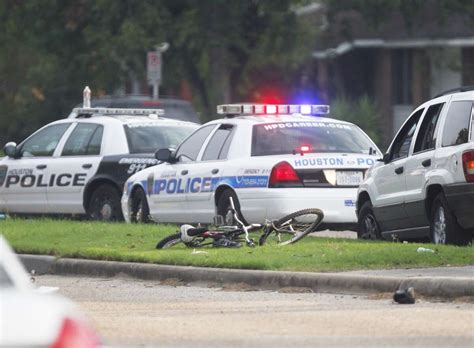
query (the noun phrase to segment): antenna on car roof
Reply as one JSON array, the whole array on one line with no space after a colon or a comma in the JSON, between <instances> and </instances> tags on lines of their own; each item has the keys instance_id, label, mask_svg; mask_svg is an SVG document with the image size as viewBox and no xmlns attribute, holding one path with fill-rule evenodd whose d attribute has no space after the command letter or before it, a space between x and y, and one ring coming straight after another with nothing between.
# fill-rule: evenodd
<instances>
[{"instance_id":1,"label":"antenna on car roof","mask_svg":"<svg viewBox=\"0 0 474 348\"><path fill-rule=\"evenodd\" d=\"M463 86L448 90L441 93L435 96L434 98L438 98L439 97L457 92L463 92L470 91L474 91L474 85L472 86Z\"/></svg>"}]
</instances>

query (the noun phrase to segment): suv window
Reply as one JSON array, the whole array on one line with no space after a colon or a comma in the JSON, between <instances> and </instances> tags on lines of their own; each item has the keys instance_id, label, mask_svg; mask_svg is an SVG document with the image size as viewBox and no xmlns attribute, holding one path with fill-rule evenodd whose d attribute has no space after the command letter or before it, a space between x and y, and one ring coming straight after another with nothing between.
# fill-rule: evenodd
<instances>
[{"instance_id":1,"label":"suv window","mask_svg":"<svg viewBox=\"0 0 474 348\"><path fill-rule=\"evenodd\" d=\"M419 120L422 114L424 109L421 109L411 116L399 132L393 143L392 147L390 151L390 160L393 161L400 158L407 157L414 134Z\"/></svg>"},{"instance_id":2,"label":"suv window","mask_svg":"<svg viewBox=\"0 0 474 348\"><path fill-rule=\"evenodd\" d=\"M442 145L443 147L461 144L468 142L469 128L470 122L471 112L473 105L473 101L459 101L451 103L446 119L442 140Z\"/></svg>"},{"instance_id":3,"label":"suv window","mask_svg":"<svg viewBox=\"0 0 474 348\"><path fill-rule=\"evenodd\" d=\"M62 152L62 156L73 156L96 155L100 154L103 130L103 126L95 124L85 123L79 123L74 129L68 139L64 147Z\"/></svg>"},{"instance_id":4,"label":"suv window","mask_svg":"<svg viewBox=\"0 0 474 348\"><path fill-rule=\"evenodd\" d=\"M233 127L232 125L221 125L217 131L214 134L210 140L203 155L202 160L209 160L226 159L230 143L231 136Z\"/></svg>"},{"instance_id":5,"label":"suv window","mask_svg":"<svg viewBox=\"0 0 474 348\"><path fill-rule=\"evenodd\" d=\"M49 126L41 130L32 136L23 143L21 147L21 155L24 157L34 157L39 156L48 157L52 156L59 142L67 128L72 124L70 123L62 123Z\"/></svg>"},{"instance_id":6,"label":"suv window","mask_svg":"<svg viewBox=\"0 0 474 348\"><path fill-rule=\"evenodd\" d=\"M200 128L189 137L182 143L177 151L176 158L181 161L184 161L188 160L195 161L204 142L211 132L215 127L215 125L208 125Z\"/></svg>"},{"instance_id":7,"label":"suv window","mask_svg":"<svg viewBox=\"0 0 474 348\"><path fill-rule=\"evenodd\" d=\"M420 126L420 130L419 130L415 144L414 153L416 153L432 149L434 149L436 144L435 131L439 116L444 105L444 103L443 103L430 106L427 111Z\"/></svg>"}]
</instances>

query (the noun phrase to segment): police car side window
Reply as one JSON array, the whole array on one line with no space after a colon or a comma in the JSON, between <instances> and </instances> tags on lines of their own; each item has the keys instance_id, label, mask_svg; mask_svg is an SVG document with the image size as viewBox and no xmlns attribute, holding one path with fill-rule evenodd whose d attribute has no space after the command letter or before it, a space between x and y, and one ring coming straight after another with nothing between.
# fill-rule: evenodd
<instances>
[{"instance_id":1,"label":"police car side window","mask_svg":"<svg viewBox=\"0 0 474 348\"><path fill-rule=\"evenodd\" d=\"M203 161L208 160L226 159L230 143L230 140L233 128L232 125L221 125L218 130L214 133L207 146L202 158Z\"/></svg>"},{"instance_id":2,"label":"police car side window","mask_svg":"<svg viewBox=\"0 0 474 348\"><path fill-rule=\"evenodd\" d=\"M177 151L176 158L180 161L195 161L204 142L211 132L215 127L215 125L205 126L200 128L185 140L183 142L180 146Z\"/></svg>"},{"instance_id":3,"label":"police car side window","mask_svg":"<svg viewBox=\"0 0 474 348\"><path fill-rule=\"evenodd\" d=\"M419 120L422 114L424 109L421 109L411 116L409 120L404 125L400 132L398 134L394 142L390 152L390 160L393 161L408 156L409 149Z\"/></svg>"},{"instance_id":4,"label":"police car side window","mask_svg":"<svg viewBox=\"0 0 474 348\"><path fill-rule=\"evenodd\" d=\"M22 157L48 157L52 156L59 142L67 128L72 124L70 123L62 123L49 126L41 130L32 136L24 142L21 146L21 153Z\"/></svg>"},{"instance_id":5,"label":"police car side window","mask_svg":"<svg viewBox=\"0 0 474 348\"><path fill-rule=\"evenodd\" d=\"M70 135L64 147L61 156L73 156L96 155L100 154L100 150L102 138L103 130L103 126L89 123L79 123L74 129Z\"/></svg>"}]
</instances>

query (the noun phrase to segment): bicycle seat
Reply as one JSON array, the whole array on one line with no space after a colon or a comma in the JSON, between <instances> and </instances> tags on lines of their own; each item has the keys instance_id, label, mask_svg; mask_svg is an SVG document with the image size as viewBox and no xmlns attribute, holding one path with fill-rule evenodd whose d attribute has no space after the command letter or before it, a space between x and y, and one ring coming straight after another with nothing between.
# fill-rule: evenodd
<instances>
[{"instance_id":1,"label":"bicycle seat","mask_svg":"<svg viewBox=\"0 0 474 348\"><path fill-rule=\"evenodd\" d=\"M203 233L207 231L207 229L205 228L195 228L194 226L185 224L180 227L180 232L181 240L186 243L187 243L191 242L194 238L194 237Z\"/></svg>"}]
</instances>

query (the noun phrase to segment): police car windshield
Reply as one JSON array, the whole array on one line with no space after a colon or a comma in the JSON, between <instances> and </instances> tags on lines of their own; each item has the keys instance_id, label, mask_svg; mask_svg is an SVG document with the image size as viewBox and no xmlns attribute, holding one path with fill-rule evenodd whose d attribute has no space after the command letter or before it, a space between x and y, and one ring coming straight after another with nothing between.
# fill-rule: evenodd
<instances>
[{"instance_id":1,"label":"police car windshield","mask_svg":"<svg viewBox=\"0 0 474 348\"><path fill-rule=\"evenodd\" d=\"M130 153L152 153L161 148L176 148L178 144L188 136L198 126L186 125L175 126L165 125L158 125L155 123L132 123L124 125L124 126Z\"/></svg>"},{"instance_id":2,"label":"police car windshield","mask_svg":"<svg viewBox=\"0 0 474 348\"><path fill-rule=\"evenodd\" d=\"M369 154L369 149L373 146L369 139L357 126L337 123L319 122L281 122L279 123L273 123L261 124L253 126L252 145L252 156L276 155L297 153L301 152L314 153L322 152L331 153L362 153Z\"/></svg>"}]
</instances>

